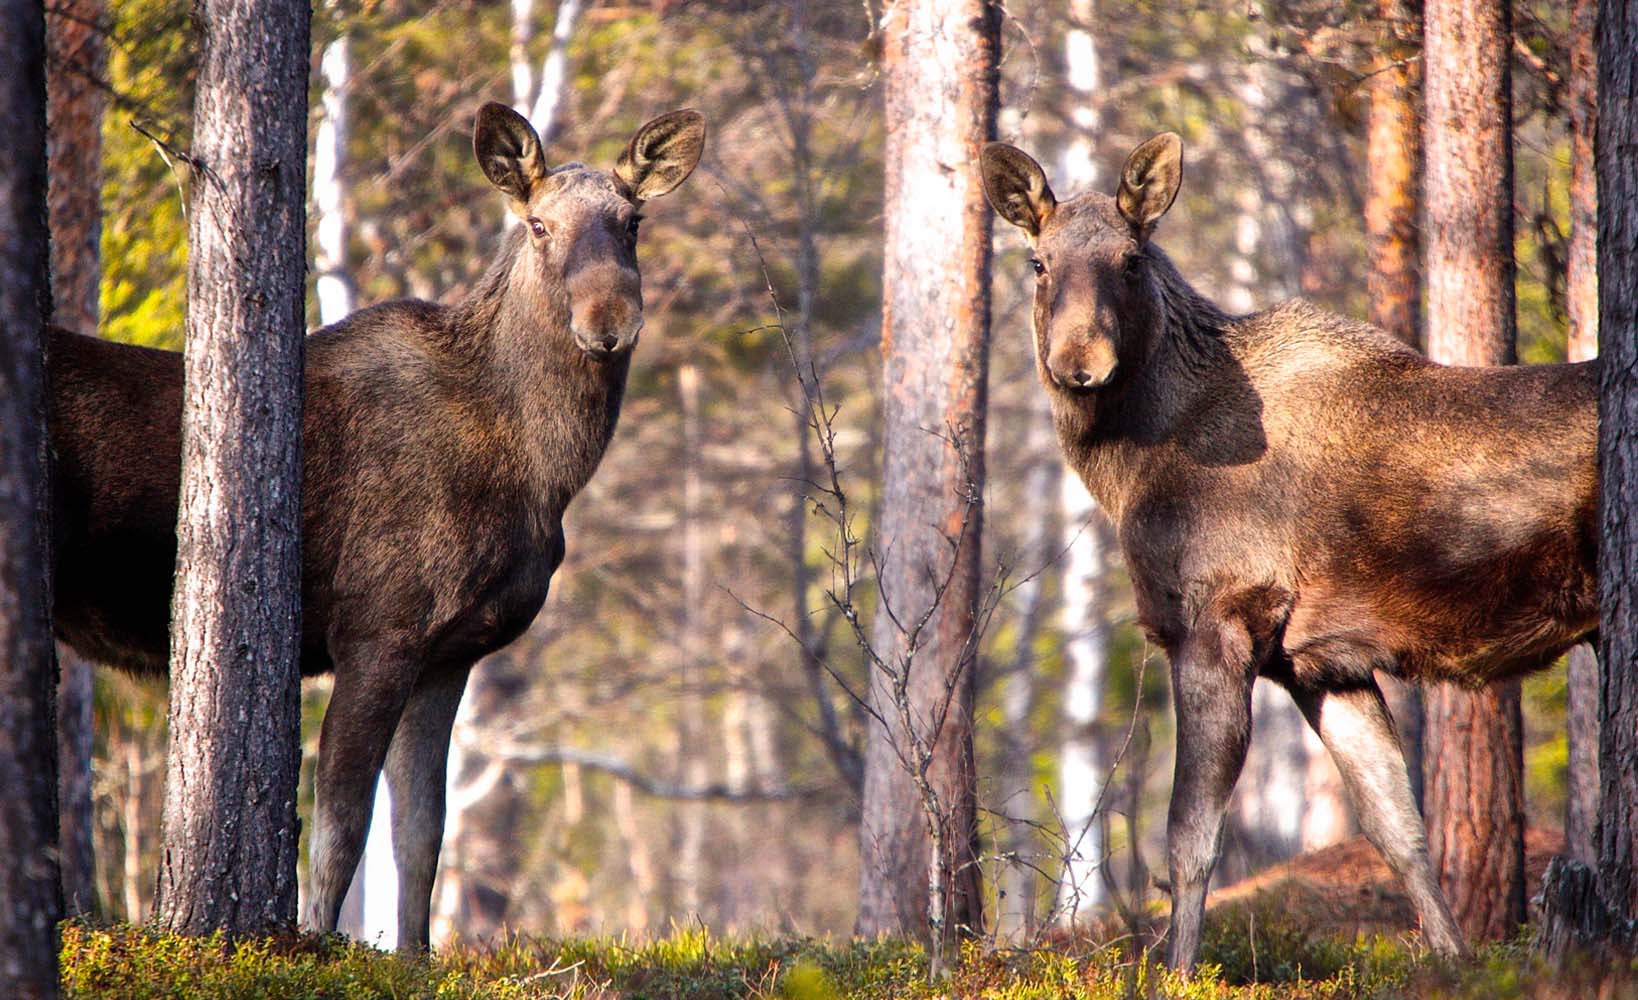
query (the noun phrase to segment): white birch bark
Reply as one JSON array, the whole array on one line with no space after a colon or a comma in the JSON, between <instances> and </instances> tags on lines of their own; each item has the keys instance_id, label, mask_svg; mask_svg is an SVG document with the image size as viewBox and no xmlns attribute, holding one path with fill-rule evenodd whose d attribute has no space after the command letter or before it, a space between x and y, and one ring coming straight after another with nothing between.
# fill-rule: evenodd
<instances>
[{"instance_id":1,"label":"white birch bark","mask_svg":"<svg viewBox=\"0 0 1638 1000\"><path fill-rule=\"evenodd\" d=\"M461 814L488 794L517 794L512 782L499 782L482 758L483 734L494 727L496 720L485 718L481 707L497 702L482 690L495 674L480 667L472 672L453 726L446 778L446 824L440 877L434 895L432 935L435 945L461 932L464 885L449 861L465 856L461 839L468 829ZM565 69L567 42L578 15L579 0L560 0L552 52L548 54L533 112L529 108L530 91L534 88L527 51L533 36L533 0L512 0L513 21L510 57L515 109L529 117L543 143L549 141L568 76ZM509 213L504 226L516 224ZM552 72L554 55L559 67Z\"/></svg>"},{"instance_id":2,"label":"white birch bark","mask_svg":"<svg viewBox=\"0 0 1638 1000\"><path fill-rule=\"evenodd\" d=\"M1103 580L1107 569L1103 515L1077 475L1062 475L1058 484L1066 553L1062 582L1061 626L1065 638L1066 682L1063 703L1064 740L1060 751L1059 804L1069 843L1057 903L1058 922L1068 924L1106 900L1100 869L1106 851L1095 808L1107 777L1095 728L1100 711L1108 661L1109 628L1102 605ZM1065 191L1076 195L1096 186L1099 180L1092 142L1102 122L1091 100L1102 84L1097 50L1091 28L1095 14L1093 0L1075 0L1071 5L1072 26L1065 32L1065 80L1074 102L1070 115L1074 133L1062 155L1059 172Z\"/></svg>"}]
</instances>

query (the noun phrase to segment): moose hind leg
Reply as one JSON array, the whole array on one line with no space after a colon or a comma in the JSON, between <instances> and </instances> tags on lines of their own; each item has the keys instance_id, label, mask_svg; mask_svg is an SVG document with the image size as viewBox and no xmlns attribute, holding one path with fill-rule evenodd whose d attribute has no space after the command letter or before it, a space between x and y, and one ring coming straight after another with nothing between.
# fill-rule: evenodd
<instances>
[{"instance_id":1,"label":"moose hind leg","mask_svg":"<svg viewBox=\"0 0 1638 1000\"><path fill-rule=\"evenodd\" d=\"M394 855L399 879L398 908L398 947L404 951L424 951L430 946L430 908L444 828L446 775L451 729L466 683L468 668L442 670L423 679L412 695L392 739L386 762L386 774L391 794Z\"/></svg>"},{"instance_id":2,"label":"moose hind leg","mask_svg":"<svg viewBox=\"0 0 1638 1000\"><path fill-rule=\"evenodd\" d=\"M1167 833L1168 864L1171 883L1172 910L1166 963L1175 969L1191 969L1199 958L1207 885L1219 853L1223 822L1229 798L1243 767L1251 729L1251 688L1255 677L1249 641L1223 642L1218 628L1191 636L1172 663L1172 691L1177 728L1177 754Z\"/></svg>"},{"instance_id":3,"label":"moose hind leg","mask_svg":"<svg viewBox=\"0 0 1638 1000\"><path fill-rule=\"evenodd\" d=\"M1402 880L1418 914L1425 939L1432 950L1444 956L1463 956L1469 952L1432 869L1424 823L1415 805L1404 756L1382 694L1373 679L1361 686L1340 690L1303 689L1292 692L1300 708L1332 756L1365 835Z\"/></svg>"},{"instance_id":4,"label":"moose hind leg","mask_svg":"<svg viewBox=\"0 0 1638 1000\"><path fill-rule=\"evenodd\" d=\"M360 670L338 669L330 702L322 724L315 784L314 828L310 844L311 891L305 923L312 929L326 934L335 930L343 900L359 862L369 826L376 785L390 738L404 705L408 685L383 664Z\"/></svg>"}]
</instances>

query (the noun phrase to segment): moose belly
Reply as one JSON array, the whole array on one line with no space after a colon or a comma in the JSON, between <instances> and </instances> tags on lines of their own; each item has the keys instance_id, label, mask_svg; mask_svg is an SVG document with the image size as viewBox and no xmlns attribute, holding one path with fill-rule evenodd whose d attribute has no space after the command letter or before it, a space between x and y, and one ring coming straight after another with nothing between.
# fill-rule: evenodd
<instances>
[{"instance_id":1,"label":"moose belly","mask_svg":"<svg viewBox=\"0 0 1638 1000\"><path fill-rule=\"evenodd\" d=\"M1479 685L1517 676L1546 666L1597 627L1596 579L1589 554L1565 533L1544 532L1523 544L1503 548L1480 558L1455 558L1424 546L1399 549L1389 558L1353 563L1345 574L1330 573L1304 586L1287 627L1286 646L1300 675L1305 669L1361 675L1380 668L1414 680Z\"/></svg>"}]
</instances>

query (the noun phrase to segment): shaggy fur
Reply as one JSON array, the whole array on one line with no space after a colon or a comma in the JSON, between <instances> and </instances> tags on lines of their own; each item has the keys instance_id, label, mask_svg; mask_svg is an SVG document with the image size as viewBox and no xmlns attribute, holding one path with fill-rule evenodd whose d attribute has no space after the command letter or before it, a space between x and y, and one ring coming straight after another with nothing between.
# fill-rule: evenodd
<instances>
[{"instance_id":1,"label":"shaggy fur","mask_svg":"<svg viewBox=\"0 0 1638 1000\"><path fill-rule=\"evenodd\" d=\"M994 143L984 151L984 179L993 207L1030 236L1038 272L1034 314L1037 361L1065 456L1113 521L1130 571L1141 624L1171 659L1179 740L1168 840L1173 906L1169 960L1190 967L1197 957L1206 883L1216 859L1224 809L1240 770L1250 732L1250 686L1259 672L1287 686L1334 756L1366 832L1406 881L1432 947L1452 954L1465 948L1433 877L1400 750L1372 673L1380 669L1405 678L1480 685L1544 667L1596 628L1596 364L1461 369L1437 365L1378 330L1294 300L1248 316L1229 316L1192 289L1149 236L1181 180L1181 142L1168 133L1141 145L1126 162L1116 198L1091 193L1058 204L1039 166L1017 149Z\"/></svg>"},{"instance_id":2,"label":"shaggy fur","mask_svg":"<svg viewBox=\"0 0 1638 1000\"><path fill-rule=\"evenodd\" d=\"M457 306L402 300L368 308L312 335L307 347L303 498L303 674L336 673L321 737L308 923L332 931L364 842L378 772L385 766L393 800L393 831L400 876L400 946L426 947L429 903L441 835L450 726L471 664L515 639L537 615L565 549L562 520L567 505L594 473L614 431L642 309L636 250L638 208L687 178L703 148L703 120L695 112L673 112L640 129L612 174L573 164L548 172L535 133L521 116L492 104L480 112L474 150L490 181L509 195L521 222L477 288ZM56 623L61 637L93 660L148 674L167 668L180 454L182 356L58 331L49 338L50 428L55 457Z\"/></svg>"}]
</instances>

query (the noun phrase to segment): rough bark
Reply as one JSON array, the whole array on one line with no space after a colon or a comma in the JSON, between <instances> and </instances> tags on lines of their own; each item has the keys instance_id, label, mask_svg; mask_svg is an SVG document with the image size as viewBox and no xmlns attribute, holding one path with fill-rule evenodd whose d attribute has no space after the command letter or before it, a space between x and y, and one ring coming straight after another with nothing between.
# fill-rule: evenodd
<instances>
[{"instance_id":1,"label":"rough bark","mask_svg":"<svg viewBox=\"0 0 1638 1000\"><path fill-rule=\"evenodd\" d=\"M982 929L982 904L976 853L976 794L972 738L972 672L978 621L989 319L990 216L977 172L978 149L994 132L1000 9L982 0L900 0L886 7L881 26L886 121L883 326L884 402L883 496L877 540L881 602L872 626L872 644L885 663L908 674L908 708L924 729L918 736L905 732L886 670L873 670L870 701L888 725L871 725L866 753L862 808L859 934L914 933L946 945L952 935ZM898 753L913 759L918 739L931 749L926 775L912 775ZM925 806L928 791L939 799L938 827L930 831ZM931 845L935 835L944 847L942 864ZM931 609L924 630L915 625Z\"/></svg>"},{"instance_id":2,"label":"rough bark","mask_svg":"<svg viewBox=\"0 0 1638 1000\"><path fill-rule=\"evenodd\" d=\"M1601 647L1599 652L1601 717L1598 877L1600 893L1615 918L1629 927L1638 919L1638 671L1638 602L1638 519L1629 515L1638 502L1638 340L1633 331L1638 309L1638 1L1601 0L1598 16L1598 107L1597 126L1599 352L1602 359L1600 393L1601 538L1600 551Z\"/></svg>"},{"instance_id":3,"label":"rough bark","mask_svg":"<svg viewBox=\"0 0 1638 1000\"><path fill-rule=\"evenodd\" d=\"M1594 155L1597 85L1597 62L1594 31L1597 13L1596 0L1574 0L1569 37L1571 51L1568 104L1572 143L1570 194L1570 236L1566 265L1566 303L1568 315L1568 360L1579 361L1596 357L1598 334L1597 236L1597 182ZM1565 823L1566 851L1573 858L1591 866L1597 860L1596 819L1598 800L1598 664L1592 646L1583 644L1571 650L1568 656L1567 691L1568 784Z\"/></svg>"},{"instance_id":4,"label":"rough bark","mask_svg":"<svg viewBox=\"0 0 1638 1000\"><path fill-rule=\"evenodd\" d=\"M1421 286L1418 177L1421 167L1420 85L1421 0L1378 0L1384 62L1370 79L1365 216L1369 268L1368 285L1370 321L1413 347L1419 343L1419 311Z\"/></svg>"},{"instance_id":5,"label":"rough bark","mask_svg":"<svg viewBox=\"0 0 1638 1000\"><path fill-rule=\"evenodd\" d=\"M47 9L48 77L49 201L53 319L58 325L87 334L97 333L99 315L102 157L101 127L106 106L106 12L103 0L61 0ZM71 915L91 914L95 906L92 836L92 665L65 648L59 651L58 714L60 861L66 912Z\"/></svg>"},{"instance_id":6,"label":"rough bark","mask_svg":"<svg viewBox=\"0 0 1638 1000\"><path fill-rule=\"evenodd\" d=\"M164 849L155 918L171 930L258 934L294 924L296 905L296 791L299 760L299 563L301 387L305 250L306 126L310 7L294 0L204 0L197 10L203 52L195 104L190 203L182 478L171 650L170 740L163 821Z\"/></svg>"},{"instance_id":7,"label":"rough bark","mask_svg":"<svg viewBox=\"0 0 1638 1000\"><path fill-rule=\"evenodd\" d=\"M1466 365L1511 364L1515 356L1510 67L1511 27L1508 6L1487 0L1432 0L1425 10L1425 130L1424 225L1427 308L1426 343L1429 356L1444 363ZM1517 683L1471 693L1444 685L1427 692L1423 801L1433 863L1460 925L1471 939L1495 939L1511 934L1524 919L1522 718Z\"/></svg>"},{"instance_id":8,"label":"rough bark","mask_svg":"<svg viewBox=\"0 0 1638 1000\"><path fill-rule=\"evenodd\" d=\"M26 999L57 996L57 924L62 912L56 853L56 748L53 700L56 668L52 638L46 512L49 508L44 422L43 331L51 306L48 279L45 32L41 6L16 0L0 3L0 172L0 858L0 995Z\"/></svg>"}]
</instances>

